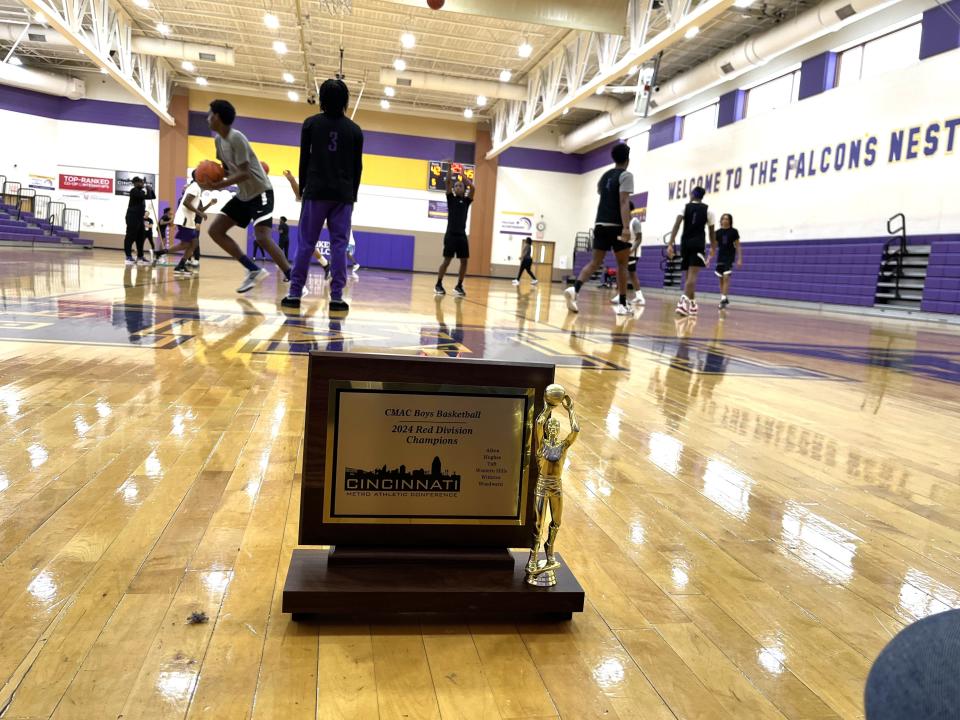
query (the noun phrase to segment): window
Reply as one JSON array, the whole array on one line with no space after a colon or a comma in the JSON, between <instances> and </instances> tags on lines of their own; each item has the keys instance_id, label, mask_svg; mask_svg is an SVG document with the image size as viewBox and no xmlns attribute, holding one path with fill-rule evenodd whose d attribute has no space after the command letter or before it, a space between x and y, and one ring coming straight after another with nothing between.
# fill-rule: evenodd
<instances>
[{"instance_id":1,"label":"window","mask_svg":"<svg viewBox=\"0 0 960 720\"><path fill-rule=\"evenodd\" d=\"M798 68L786 74L753 87L747 91L745 116L754 116L777 109L797 101L799 93L800 79L800 72Z\"/></svg>"},{"instance_id":2,"label":"window","mask_svg":"<svg viewBox=\"0 0 960 720\"><path fill-rule=\"evenodd\" d=\"M715 102L699 110L690 113L683 117L683 123L682 127L681 138L684 139L699 137L717 128L718 116L718 103Z\"/></svg>"},{"instance_id":3,"label":"window","mask_svg":"<svg viewBox=\"0 0 960 720\"><path fill-rule=\"evenodd\" d=\"M836 85L841 87L863 79L874 77L919 62L919 55L922 27L920 22L915 18L911 18L910 23L906 26L854 46L843 49L839 54L839 64Z\"/></svg>"}]
</instances>

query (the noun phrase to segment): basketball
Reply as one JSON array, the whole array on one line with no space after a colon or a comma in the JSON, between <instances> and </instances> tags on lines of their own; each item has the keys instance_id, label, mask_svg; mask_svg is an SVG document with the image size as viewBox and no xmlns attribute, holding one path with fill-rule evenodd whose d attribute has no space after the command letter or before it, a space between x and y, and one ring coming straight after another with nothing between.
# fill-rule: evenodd
<instances>
[{"instance_id":1,"label":"basketball","mask_svg":"<svg viewBox=\"0 0 960 720\"><path fill-rule=\"evenodd\" d=\"M566 393L564 387L558 384L550 384L545 390L544 399L547 404L553 406L559 405L563 400Z\"/></svg>"},{"instance_id":2,"label":"basketball","mask_svg":"<svg viewBox=\"0 0 960 720\"><path fill-rule=\"evenodd\" d=\"M430 8L434 10L439 10L444 6L445 0L427 0L427 3Z\"/></svg>"},{"instance_id":3,"label":"basketball","mask_svg":"<svg viewBox=\"0 0 960 720\"><path fill-rule=\"evenodd\" d=\"M224 179L224 172L223 168L219 163L209 160L204 160L195 168L195 175L197 182L201 185L212 185L221 181Z\"/></svg>"},{"instance_id":4,"label":"basketball","mask_svg":"<svg viewBox=\"0 0 960 720\"><path fill-rule=\"evenodd\" d=\"M266 162L262 161L261 160L261 165L265 174L269 175L270 171L270 167L269 166Z\"/></svg>"}]
</instances>

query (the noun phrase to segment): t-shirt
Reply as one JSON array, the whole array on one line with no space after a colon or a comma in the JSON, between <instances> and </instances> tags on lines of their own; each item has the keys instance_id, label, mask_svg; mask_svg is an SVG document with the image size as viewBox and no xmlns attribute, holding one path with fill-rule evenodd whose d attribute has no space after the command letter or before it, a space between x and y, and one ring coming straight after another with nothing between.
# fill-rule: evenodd
<instances>
[{"instance_id":1,"label":"t-shirt","mask_svg":"<svg viewBox=\"0 0 960 720\"><path fill-rule=\"evenodd\" d=\"M636 244L642 233L642 223L639 217L635 216L631 218L629 229L631 235L632 243ZM635 257L641 256L640 248L638 245L635 252L631 254Z\"/></svg>"},{"instance_id":2,"label":"t-shirt","mask_svg":"<svg viewBox=\"0 0 960 720\"><path fill-rule=\"evenodd\" d=\"M598 193L600 197L596 219L596 224L601 226L622 227L622 221L620 203L620 193L634 194L634 179L632 173L624 169L612 168L601 177L598 183Z\"/></svg>"},{"instance_id":3,"label":"t-shirt","mask_svg":"<svg viewBox=\"0 0 960 720\"><path fill-rule=\"evenodd\" d=\"M289 226L285 223L281 223L278 227L278 234L280 241L289 241Z\"/></svg>"},{"instance_id":4,"label":"t-shirt","mask_svg":"<svg viewBox=\"0 0 960 720\"><path fill-rule=\"evenodd\" d=\"M721 228L716 231L716 236L718 247L718 260L721 262L732 262L736 256L736 248L735 244L740 238L738 231L734 228Z\"/></svg>"},{"instance_id":5,"label":"t-shirt","mask_svg":"<svg viewBox=\"0 0 960 720\"><path fill-rule=\"evenodd\" d=\"M522 249L522 253L521 260L525 261L528 260L532 260L532 242L529 238L524 240Z\"/></svg>"},{"instance_id":6,"label":"t-shirt","mask_svg":"<svg viewBox=\"0 0 960 720\"><path fill-rule=\"evenodd\" d=\"M238 183L237 198L244 201L252 199L265 192L272 189L270 182L248 140L241 132L231 128L226 137L215 134L216 157L226 166L229 176L236 174L244 164L248 164L249 175L246 180Z\"/></svg>"},{"instance_id":7,"label":"t-shirt","mask_svg":"<svg viewBox=\"0 0 960 720\"><path fill-rule=\"evenodd\" d=\"M357 201L362 172L363 134L359 126L347 117L320 113L307 119L302 126L299 171L299 181L303 199L331 201L341 203L353 203Z\"/></svg>"},{"instance_id":8,"label":"t-shirt","mask_svg":"<svg viewBox=\"0 0 960 720\"><path fill-rule=\"evenodd\" d=\"M154 224L153 220L149 218L145 220L145 231L146 237L151 238L153 237Z\"/></svg>"},{"instance_id":9,"label":"t-shirt","mask_svg":"<svg viewBox=\"0 0 960 720\"><path fill-rule=\"evenodd\" d=\"M454 235L466 235L466 225L470 206L474 198L466 196L460 197L452 193L447 193L448 217L447 234Z\"/></svg>"},{"instance_id":10,"label":"t-shirt","mask_svg":"<svg viewBox=\"0 0 960 720\"><path fill-rule=\"evenodd\" d=\"M187 209L185 204L188 198L192 198L192 204L195 208L199 208L201 191L199 185L195 182L191 181L185 188L174 216L174 224L180 227L191 229L195 229L197 224L195 214Z\"/></svg>"},{"instance_id":11,"label":"t-shirt","mask_svg":"<svg viewBox=\"0 0 960 720\"><path fill-rule=\"evenodd\" d=\"M128 217L144 216L146 210L145 201L154 199L156 197L152 188L146 187L140 188L132 187L129 192L129 196L127 212Z\"/></svg>"}]
</instances>

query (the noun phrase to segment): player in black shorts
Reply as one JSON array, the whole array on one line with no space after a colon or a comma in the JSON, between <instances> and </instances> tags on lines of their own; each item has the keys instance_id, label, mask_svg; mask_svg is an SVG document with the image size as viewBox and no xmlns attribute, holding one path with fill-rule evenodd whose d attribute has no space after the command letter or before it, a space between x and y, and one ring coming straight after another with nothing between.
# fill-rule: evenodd
<instances>
[{"instance_id":1,"label":"player in black shorts","mask_svg":"<svg viewBox=\"0 0 960 720\"><path fill-rule=\"evenodd\" d=\"M600 196L594 232L593 257L580 273L574 285L565 290L565 298L569 312L578 312L578 295L582 286L603 262L607 252L614 252L618 267L617 275L619 296L615 311L616 315L631 315L632 311L627 305L628 262L632 245L630 230L630 197L634 191L634 177L627 169L630 159L630 147L623 142L612 147L611 154L615 167L607 171L598 181L598 192Z\"/></svg>"},{"instance_id":2,"label":"player in black shorts","mask_svg":"<svg viewBox=\"0 0 960 720\"><path fill-rule=\"evenodd\" d=\"M447 171L446 190L448 210L448 222L443 245L443 260L439 268L435 295L446 295L442 282L451 260L456 256L460 261L458 279L454 292L459 297L466 297L463 282L466 274L469 256L469 245L466 227L470 205L472 204L475 191L475 186L469 180L453 183L452 169Z\"/></svg>"},{"instance_id":3,"label":"player in black shorts","mask_svg":"<svg viewBox=\"0 0 960 720\"><path fill-rule=\"evenodd\" d=\"M720 217L720 229L716 231L717 255L717 262L715 273L720 280L721 299L718 306L722 309L729 305L728 292L734 264L740 269L743 263L739 232L733 226L732 215L725 213Z\"/></svg>"},{"instance_id":4,"label":"player in black shorts","mask_svg":"<svg viewBox=\"0 0 960 720\"><path fill-rule=\"evenodd\" d=\"M703 201L705 189L697 186L691 192L691 202L686 204L683 214L677 216L668 248L668 257L672 258L676 255L675 243L677 234L683 226L680 249L681 259L681 268L686 274L684 292L677 304L676 313L687 316L697 314L698 308L695 298L697 278L701 269L708 266L713 256L714 248L716 244L714 215ZM709 230L711 252L709 257L706 256L707 230Z\"/></svg>"},{"instance_id":5,"label":"player in black shorts","mask_svg":"<svg viewBox=\"0 0 960 720\"><path fill-rule=\"evenodd\" d=\"M272 186L260 162L246 137L232 127L236 117L236 109L227 100L215 100L209 104L208 124L214 132L217 158L225 167L225 178L220 182L202 187L209 190L218 190L237 185L237 194L226 203L209 228L210 237L232 257L242 264L248 272L237 292L245 293L270 274L254 263L227 233L233 227L247 228L253 222L255 242L265 248L288 281L290 274L290 264L271 237L274 197Z\"/></svg>"}]
</instances>

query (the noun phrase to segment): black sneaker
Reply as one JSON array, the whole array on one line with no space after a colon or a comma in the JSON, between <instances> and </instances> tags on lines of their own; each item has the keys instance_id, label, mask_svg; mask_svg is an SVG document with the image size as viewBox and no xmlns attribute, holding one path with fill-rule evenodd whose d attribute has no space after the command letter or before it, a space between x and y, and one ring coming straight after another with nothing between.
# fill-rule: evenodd
<instances>
[{"instance_id":1,"label":"black sneaker","mask_svg":"<svg viewBox=\"0 0 960 720\"><path fill-rule=\"evenodd\" d=\"M462 286L458 284L454 289L454 292L457 297L466 297L466 293Z\"/></svg>"},{"instance_id":2,"label":"black sneaker","mask_svg":"<svg viewBox=\"0 0 960 720\"><path fill-rule=\"evenodd\" d=\"M443 296L447 294L441 283L437 283L435 287L435 295L439 296Z\"/></svg>"},{"instance_id":3,"label":"black sneaker","mask_svg":"<svg viewBox=\"0 0 960 720\"><path fill-rule=\"evenodd\" d=\"M725 309L729 304L729 299L727 298L722 298L719 304L719 308L721 309Z\"/></svg>"},{"instance_id":4,"label":"black sneaker","mask_svg":"<svg viewBox=\"0 0 960 720\"><path fill-rule=\"evenodd\" d=\"M299 309L301 306L301 299L297 297L285 296L281 301L281 306L286 308L290 308Z\"/></svg>"},{"instance_id":5,"label":"black sneaker","mask_svg":"<svg viewBox=\"0 0 960 720\"><path fill-rule=\"evenodd\" d=\"M345 312L349 311L349 306L346 302L342 300L331 300L329 303L329 310L332 312Z\"/></svg>"}]
</instances>

